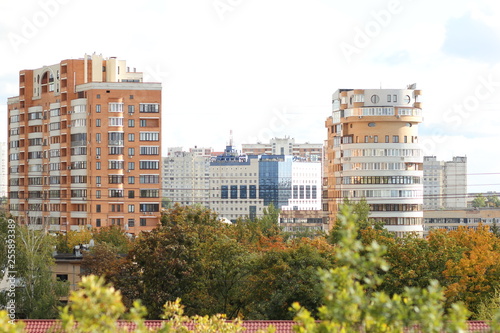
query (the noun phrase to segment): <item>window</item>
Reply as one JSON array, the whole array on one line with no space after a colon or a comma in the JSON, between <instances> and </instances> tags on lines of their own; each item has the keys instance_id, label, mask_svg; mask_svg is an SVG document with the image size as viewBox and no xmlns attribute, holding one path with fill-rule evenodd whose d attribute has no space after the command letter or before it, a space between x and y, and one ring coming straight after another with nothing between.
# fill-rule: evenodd
<instances>
[{"instance_id":1,"label":"window","mask_svg":"<svg viewBox=\"0 0 500 333\"><path fill-rule=\"evenodd\" d=\"M135 182L135 177L133 176L128 176L128 183L130 184L134 184Z\"/></svg>"},{"instance_id":2,"label":"window","mask_svg":"<svg viewBox=\"0 0 500 333\"><path fill-rule=\"evenodd\" d=\"M407 136L404 136L404 143L407 143L408 141L408 140Z\"/></svg>"},{"instance_id":3,"label":"window","mask_svg":"<svg viewBox=\"0 0 500 333\"><path fill-rule=\"evenodd\" d=\"M249 188L249 198L252 199L256 199L257 195L257 190L256 185L250 185Z\"/></svg>"},{"instance_id":4,"label":"window","mask_svg":"<svg viewBox=\"0 0 500 333\"><path fill-rule=\"evenodd\" d=\"M135 162L128 162L128 170L135 170Z\"/></svg>"},{"instance_id":5,"label":"window","mask_svg":"<svg viewBox=\"0 0 500 333\"><path fill-rule=\"evenodd\" d=\"M312 199L317 199L317 189L316 185L312 185Z\"/></svg>"},{"instance_id":6,"label":"window","mask_svg":"<svg viewBox=\"0 0 500 333\"><path fill-rule=\"evenodd\" d=\"M96 119L96 127L101 127L101 119Z\"/></svg>"},{"instance_id":7,"label":"window","mask_svg":"<svg viewBox=\"0 0 500 333\"><path fill-rule=\"evenodd\" d=\"M247 186L245 185L240 185L240 199L247 199Z\"/></svg>"},{"instance_id":8,"label":"window","mask_svg":"<svg viewBox=\"0 0 500 333\"><path fill-rule=\"evenodd\" d=\"M379 96L377 95L372 95L371 97L371 101L373 104L377 104L380 100Z\"/></svg>"},{"instance_id":9,"label":"window","mask_svg":"<svg viewBox=\"0 0 500 333\"><path fill-rule=\"evenodd\" d=\"M134 219L128 219L128 226L130 227L134 227L135 223Z\"/></svg>"},{"instance_id":10,"label":"window","mask_svg":"<svg viewBox=\"0 0 500 333\"><path fill-rule=\"evenodd\" d=\"M300 185L299 188L299 197L300 199L304 199L304 185Z\"/></svg>"},{"instance_id":11,"label":"window","mask_svg":"<svg viewBox=\"0 0 500 333\"><path fill-rule=\"evenodd\" d=\"M140 206L140 212L159 212L159 204L155 203L141 203Z\"/></svg>"},{"instance_id":12,"label":"window","mask_svg":"<svg viewBox=\"0 0 500 333\"><path fill-rule=\"evenodd\" d=\"M397 95L393 95L393 102L395 102L396 104L397 100Z\"/></svg>"},{"instance_id":13,"label":"window","mask_svg":"<svg viewBox=\"0 0 500 333\"><path fill-rule=\"evenodd\" d=\"M369 137L367 136L365 136L364 141L366 143L370 142L369 141Z\"/></svg>"},{"instance_id":14,"label":"window","mask_svg":"<svg viewBox=\"0 0 500 333\"><path fill-rule=\"evenodd\" d=\"M134 198L135 196L135 191L133 190L129 190L128 193L128 198Z\"/></svg>"},{"instance_id":15,"label":"window","mask_svg":"<svg viewBox=\"0 0 500 333\"><path fill-rule=\"evenodd\" d=\"M111 160L109 161L108 162L108 169L123 169L124 163L124 161L122 160Z\"/></svg>"},{"instance_id":16,"label":"window","mask_svg":"<svg viewBox=\"0 0 500 333\"><path fill-rule=\"evenodd\" d=\"M143 170L148 170L159 169L159 161L147 160L145 161L140 161L140 169Z\"/></svg>"},{"instance_id":17,"label":"window","mask_svg":"<svg viewBox=\"0 0 500 333\"><path fill-rule=\"evenodd\" d=\"M135 108L134 105L128 105L128 113L131 114L135 112Z\"/></svg>"},{"instance_id":18,"label":"window","mask_svg":"<svg viewBox=\"0 0 500 333\"><path fill-rule=\"evenodd\" d=\"M387 102L391 102L391 96L389 93L387 96Z\"/></svg>"},{"instance_id":19,"label":"window","mask_svg":"<svg viewBox=\"0 0 500 333\"><path fill-rule=\"evenodd\" d=\"M374 143L378 143L378 137L376 134L374 137Z\"/></svg>"},{"instance_id":20,"label":"window","mask_svg":"<svg viewBox=\"0 0 500 333\"><path fill-rule=\"evenodd\" d=\"M231 190L230 194L230 198L233 199L237 199L238 197L237 185L231 185L230 190Z\"/></svg>"},{"instance_id":21,"label":"window","mask_svg":"<svg viewBox=\"0 0 500 333\"><path fill-rule=\"evenodd\" d=\"M128 148L128 155L130 156L134 156L135 154L135 148Z\"/></svg>"},{"instance_id":22,"label":"window","mask_svg":"<svg viewBox=\"0 0 500 333\"><path fill-rule=\"evenodd\" d=\"M108 183L111 184L123 184L124 182L124 176L122 175L109 175L108 178Z\"/></svg>"},{"instance_id":23,"label":"window","mask_svg":"<svg viewBox=\"0 0 500 333\"><path fill-rule=\"evenodd\" d=\"M56 279L60 281L68 281L68 274L56 274Z\"/></svg>"},{"instance_id":24,"label":"window","mask_svg":"<svg viewBox=\"0 0 500 333\"><path fill-rule=\"evenodd\" d=\"M228 199L228 187L227 185L223 185L222 187L221 185L221 199Z\"/></svg>"},{"instance_id":25,"label":"window","mask_svg":"<svg viewBox=\"0 0 500 333\"><path fill-rule=\"evenodd\" d=\"M108 154L111 155L123 155L124 149L124 147L116 146L112 146L108 147Z\"/></svg>"},{"instance_id":26,"label":"window","mask_svg":"<svg viewBox=\"0 0 500 333\"><path fill-rule=\"evenodd\" d=\"M96 190L96 197L97 199L101 198L101 190Z\"/></svg>"},{"instance_id":27,"label":"window","mask_svg":"<svg viewBox=\"0 0 500 333\"><path fill-rule=\"evenodd\" d=\"M109 189L108 195L110 198L123 197L123 190L121 189Z\"/></svg>"},{"instance_id":28,"label":"window","mask_svg":"<svg viewBox=\"0 0 500 333\"><path fill-rule=\"evenodd\" d=\"M133 133L129 133L128 136L128 141L131 142L135 141L135 134Z\"/></svg>"},{"instance_id":29,"label":"window","mask_svg":"<svg viewBox=\"0 0 500 333\"><path fill-rule=\"evenodd\" d=\"M123 103L109 103L109 112L123 112Z\"/></svg>"},{"instance_id":30,"label":"window","mask_svg":"<svg viewBox=\"0 0 500 333\"><path fill-rule=\"evenodd\" d=\"M101 170L101 162L96 162L96 170Z\"/></svg>"},{"instance_id":31,"label":"window","mask_svg":"<svg viewBox=\"0 0 500 333\"><path fill-rule=\"evenodd\" d=\"M101 111L101 105L100 104L96 104L95 107L95 111L96 113L100 113Z\"/></svg>"},{"instance_id":32,"label":"window","mask_svg":"<svg viewBox=\"0 0 500 333\"><path fill-rule=\"evenodd\" d=\"M123 126L123 117L109 117L108 120L108 125L111 126Z\"/></svg>"},{"instance_id":33,"label":"window","mask_svg":"<svg viewBox=\"0 0 500 333\"><path fill-rule=\"evenodd\" d=\"M101 133L96 133L96 141L97 143L101 143Z\"/></svg>"},{"instance_id":34,"label":"window","mask_svg":"<svg viewBox=\"0 0 500 333\"><path fill-rule=\"evenodd\" d=\"M97 205L96 206L96 212L99 213L101 212L101 205L99 204Z\"/></svg>"},{"instance_id":35,"label":"window","mask_svg":"<svg viewBox=\"0 0 500 333\"><path fill-rule=\"evenodd\" d=\"M135 120L133 119L129 119L128 122L128 127L134 127L135 125Z\"/></svg>"},{"instance_id":36,"label":"window","mask_svg":"<svg viewBox=\"0 0 500 333\"><path fill-rule=\"evenodd\" d=\"M158 184L159 182L159 175L150 175L144 174L146 175L140 175L140 183L143 184Z\"/></svg>"},{"instance_id":37,"label":"window","mask_svg":"<svg viewBox=\"0 0 500 333\"><path fill-rule=\"evenodd\" d=\"M385 138L385 143L389 143L389 135L386 135Z\"/></svg>"},{"instance_id":38,"label":"window","mask_svg":"<svg viewBox=\"0 0 500 333\"><path fill-rule=\"evenodd\" d=\"M146 219L144 218L140 218L140 226L146 226Z\"/></svg>"},{"instance_id":39,"label":"window","mask_svg":"<svg viewBox=\"0 0 500 333\"><path fill-rule=\"evenodd\" d=\"M129 204L128 207L128 212L131 213L135 212L135 205L131 204Z\"/></svg>"},{"instance_id":40,"label":"window","mask_svg":"<svg viewBox=\"0 0 500 333\"><path fill-rule=\"evenodd\" d=\"M399 136L398 135L394 135L393 138L393 143L399 143Z\"/></svg>"},{"instance_id":41,"label":"window","mask_svg":"<svg viewBox=\"0 0 500 333\"><path fill-rule=\"evenodd\" d=\"M159 146L141 146L140 149L140 155L159 155Z\"/></svg>"},{"instance_id":42,"label":"window","mask_svg":"<svg viewBox=\"0 0 500 333\"><path fill-rule=\"evenodd\" d=\"M140 132L140 141L159 141L159 132Z\"/></svg>"},{"instance_id":43,"label":"window","mask_svg":"<svg viewBox=\"0 0 500 333\"><path fill-rule=\"evenodd\" d=\"M101 98L100 94L97 94L96 97L96 99L100 99Z\"/></svg>"},{"instance_id":44,"label":"window","mask_svg":"<svg viewBox=\"0 0 500 333\"><path fill-rule=\"evenodd\" d=\"M96 184L101 184L101 176L96 176Z\"/></svg>"},{"instance_id":45,"label":"window","mask_svg":"<svg viewBox=\"0 0 500 333\"><path fill-rule=\"evenodd\" d=\"M298 185L293 185L293 199L298 199Z\"/></svg>"},{"instance_id":46,"label":"window","mask_svg":"<svg viewBox=\"0 0 500 333\"><path fill-rule=\"evenodd\" d=\"M306 199L310 199L311 198L311 194L310 192L311 190L310 185L306 185Z\"/></svg>"},{"instance_id":47,"label":"window","mask_svg":"<svg viewBox=\"0 0 500 333\"><path fill-rule=\"evenodd\" d=\"M159 104L156 103L152 104L154 103L149 104L141 103L139 106L139 112L144 113L158 113L159 111Z\"/></svg>"},{"instance_id":48,"label":"window","mask_svg":"<svg viewBox=\"0 0 500 333\"><path fill-rule=\"evenodd\" d=\"M159 198L159 190L157 189L141 189L140 192L140 197L143 198Z\"/></svg>"}]
</instances>

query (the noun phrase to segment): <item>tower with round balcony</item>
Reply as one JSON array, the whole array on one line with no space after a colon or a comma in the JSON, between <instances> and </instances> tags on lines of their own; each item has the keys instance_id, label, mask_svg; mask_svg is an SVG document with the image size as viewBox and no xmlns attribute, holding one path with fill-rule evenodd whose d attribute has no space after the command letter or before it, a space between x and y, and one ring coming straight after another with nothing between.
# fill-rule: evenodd
<instances>
[{"instance_id":1,"label":"tower with round balcony","mask_svg":"<svg viewBox=\"0 0 500 333\"><path fill-rule=\"evenodd\" d=\"M331 226L335 221L339 205L346 197L353 202L365 197L370 207L370 218L383 221L386 229L400 236L407 232L423 233L423 166L423 155L418 140L418 124L422 122L422 112L420 99L421 91L413 84L404 89L339 89L332 96L332 114L325 122L328 133L325 161L324 209L328 210Z\"/></svg>"}]
</instances>

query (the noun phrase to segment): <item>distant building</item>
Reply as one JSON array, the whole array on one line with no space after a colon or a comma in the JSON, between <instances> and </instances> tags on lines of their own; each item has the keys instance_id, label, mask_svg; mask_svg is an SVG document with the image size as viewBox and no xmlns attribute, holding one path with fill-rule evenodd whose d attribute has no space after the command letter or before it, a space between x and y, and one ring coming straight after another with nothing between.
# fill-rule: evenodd
<instances>
[{"instance_id":1,"label":"distant building","mask_svg":"<svg viewBox=\"0 0 500 333\"><path fill-rule=\"evenodd\" d=\"M6 197L8 192L8 146L6 142L0 142L0 198L2 197Z\"/></svg>"},{"instance_id":2,"label":"distant building","mask_svg":"<svg viewBox=\"0 0 500 333\"><path fill-rule=\"evenodd\" d=\"M346 198L355 202L365 197L370 207L370 217L383 222L386 229L400 236L408 232L423 233L423 155L418 140L418 125L422 122L421 93L413 84L404 89L339 89L332 95L332 115L327 118L325 125L328 132L328 138L325 154L325 175L324 208L330 215L330 224L334 223L340 203Z\"/></svg>"},{"instance_id":3,"label":"distant building","mask_svg":"<svg viewBox=\"0 0 500 333\"><path fill-rule=\"evenodd\" d=\"M28 224L34 228L66 231L89 227L120 225L131 233L154 229L158 225L160 216L161 140L161 83L144 83L142 73L129 70L125 61L94 54L80 59L68 59L56 64L31 70L22 70L19 74L19 95L8 99L9 127L9 210L20 223Z\"/></svg>"},{"instance_id":4,"label":"distant building","mask_svg":"<svg viewBox=\"0 0 500 333\"><path fill-rule=\"evenodd\" d=\"M477 228L481 224L490 226L497 225L500 229L500 208L465 208L463 209L458 209L424 210L424 235L427 235L431 230L436 229L456 230L460 227Z\"/></svg>"},{"instance_id":5,"label":"distant building","mask_svg":"<svg viewBox=\"0 0 500 333\"><path fill-rule=\"evenodd\" d=\"M239 218L254 218L262 216L264 208L272 204L277 208L284 211L321 209L321 161L312 162L305 158L286 155L248 155L239 153L229 144L223 154L213 157L210 166L210 208L221 216L234 222Z\"/></svg>"},{"instance_id":6,"label":"distant building","mask_svg":"<svg viewBox=\"0 0 500 333\"><path fill-rule=\"evenodd\" d=\"M463 157L457 156L453 157L451 161L438 161L435 156L424 156L424 209L432 210L441 209L455 209L467 207L467 157Z\"/></svg>"},{"instance_id":7,"label":"distant building","mask_svg":"<svg viewBox=\"0 0 500 333\"><path fill-rule=\"evenodd\" d=\"M189 205L198 204L209 207L209 185L210 160L213 151L212 148L190 148L189 151L183 151L181 147L168 148L168 156L163 158L163 176L162 181L163 197L167 199L172 203L177 203L183 205Z\"/></svg>"},{"instance_id":8,"label":"distant building","mask_svg":"<svg viewBox=\"0 0 500 333\"><path fill-rule=\"evenodd\" d=\"M294 138L287 137L283 138L274 138L268 143L242 144L242 153L249 155L285 155L298 156L314 160L321 161L323 153L323 143L296 143Z\"/></svg>"}]
</instances>

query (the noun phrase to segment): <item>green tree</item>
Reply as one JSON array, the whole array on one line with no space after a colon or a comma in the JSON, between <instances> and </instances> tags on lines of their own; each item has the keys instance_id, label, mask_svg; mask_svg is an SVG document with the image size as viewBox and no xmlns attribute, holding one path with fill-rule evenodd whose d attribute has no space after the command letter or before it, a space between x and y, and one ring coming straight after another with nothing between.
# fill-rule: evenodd
<instances>
[{"instance_id":1,"label":"green tree","mask_svg":"<svg viewBox=\"0 0 500 333\"><path fill-rule=\"evenodd\" d=\"M486 199L486 206L489 207L494 207L492 208L500 207L500 200L497 195L488 195Z\"/></svg>"},{"instance_id":2,"label":"green tree","mask_svg":"<svg viewBox=\"0 0 500 333\"><path fill-rule=\"evenodd\" d=\"M129 237L122 229L120 226L112 225L110 226L102 227L98 229L93 231L92 237L96 243L105 243L112 246L116 248L118 253L126 254L130 249L131 245L131 241Z\"/></svg>"},{"instance_id":3,"label":"green tree","mask_svg":"<svg viewBox=\"0 0 500 333\"><path fill-rule=\"evenodd\" d=\"M444 310L443 293L437 282L433 281L427 289L413 288L405 288L404 294L395 294L391 297L384 292L377 291L377 287L382 281L379 273L388 270L388 264L383 258L385 250L376 241L366 246L358 239L356 221L357 217L349 206L343 206L338 220L340 225L340 239L335 255L337 262L335 268L321 271L321 277L324 288L324 305L318 309L321 322L316 322L309 311L303 308L297 302L292 307L297 313L295 318L299 325L294 329L297 332L401 332L406 327L417 325L423 332L457 332L466 328L466 320L467 312L462 306L454 304L446 315Z\"/></svg>"},{"instance_id":4,"label":"green tree","mask_svg":"<svg viewBox=\"0 0 500 333\"><path fill-rule=\"evenodd\" d=\"M16 289L15 297L16 305L16 318L32 318L43 319L56 317L60 297L68 295L69 285L65 282L57 281L53 276L51 268L54 264L54 260L52 255L55 244L54 237L42 231L30 230L26 226L16 225L15 229L16 233L15 242L9 243L15 245L14 252L15 267L12 266L12 261L8 261L9 256L3 256L0 258L2 270L15 271L15 276L20 283L20 287ZM5 219L1 219L0 231L5 232L5 225L9 222ZM2 300L0 303L5 304L6 294L2 293L0 296ZM8 239L7 234L3 233L1 239Z\"/></svg>"},{"instance_id":5,"label":"green tree","mask_svg":"<svg viewBox=\"0 0 500 333\"><path fill-rule=\"evenodd\" d=\"M478 194L473 200L472 203L472 207L479 208L486 207L486 199L482 194Z\"/></svg>"}]
</instances>

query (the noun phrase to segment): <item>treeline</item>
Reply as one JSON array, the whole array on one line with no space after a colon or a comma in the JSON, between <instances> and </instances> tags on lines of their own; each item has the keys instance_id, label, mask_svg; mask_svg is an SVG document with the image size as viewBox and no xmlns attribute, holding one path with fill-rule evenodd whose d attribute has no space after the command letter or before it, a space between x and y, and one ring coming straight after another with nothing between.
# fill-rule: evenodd
<instances>
[{"instance_id":1,"label":"treeline","mask_svg":"<svg viewBox=\"0 0 500 333\"><path fill-rule=\"evenodd\" d=\"M99 275L121 292L124 305L129 309L138 298L146 308L148 319L160 319L165 302L181 298L187 315L209 315L224 313L230 318L286 320L295 317L289 308L297 301L316 318L320 315L317 310L324 302L320 270L326 271L339 269L339 243L345 231L341 224L328 235L301 235L309 237L295 237L280 230L278 224L278 211L271 207L262 218L252 221L240 221L235 224L221 223L212 211L200 207L174 206L163 215L161 225L152 231L143 233L132 241L117 228L104 228L98 231L73 232L48 239L62 252L69 251L74 245L87 243L92 238L96 245L83 255L82 273ZM500 303L500 239L485 226L474 229L460 228L455 231L433 230L426 240L413 235L396 239L379 224L372 223L368 217L368 205L363 201L352 205L356 215L357 241L367 248L375 243L381 245L381 255L389 269L379 270L377 285L369 290L393 296L404 294L407 287L428 288L435 279L443 287L445 307L450 308L452 303L462 302L468 310L470 319L490 319ZM37 312L38 318L46 318L53 314L42 316ZM358 256L363 256L367 253L360 250ZM26 316L32 318L28 308ZM6 266L2 260L2 270Z\"/></svg>"}]
</instances>

